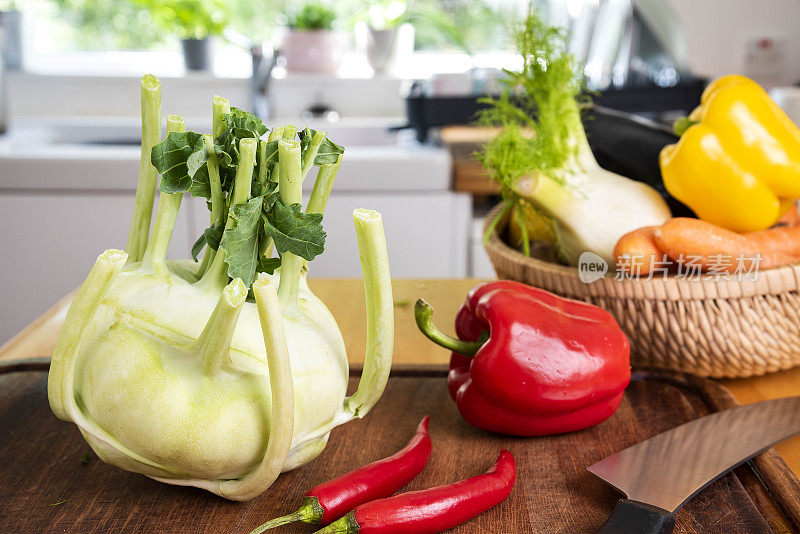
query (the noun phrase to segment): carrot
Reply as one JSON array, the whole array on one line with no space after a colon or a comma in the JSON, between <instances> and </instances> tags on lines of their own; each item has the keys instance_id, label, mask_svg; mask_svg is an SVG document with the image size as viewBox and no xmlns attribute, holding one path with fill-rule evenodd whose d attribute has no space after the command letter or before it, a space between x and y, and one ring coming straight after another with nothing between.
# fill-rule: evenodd
<instances>
[{"instance_id":1,"label":"carrot","mask_svg":"<svg viewBox=\"0 0 800 534\"><path fill-rule=\"evenodd\" d=\"M620 238L615 247L613 253L616 263L617 269L625 273L636 275L646 275L653 271L657 262L662 262L665 258L664 252L658 246L655 240L655 234L658 229L658 226L649 226L635 230L624 235Z\"/></svg>"},{"instance_id":2,"label":"carrot","mask_svg":"<svg viewBox=\"0 0 800 534\"><path fill-rule=\"evenodd\" d=\"M790 227L780 227L744 234L749 238L757 243L760 248L767 249L794 256L800 256L800 226L794 226Z\"/></svg>"},{"instance_id":3,"label":"carrot","mask_svg":"<svg viewBox=\"0 0 800 534\"><path fill-rule=\"evenodd\" d=\"M655 233L655 243L674 261L698 266L705 271L723 271L731 273L740 270L751 271L756 268L763 269L785 264L797 260L792 255L764 247L749 237L698 219L684 218L673 218L664 223Z\"/></svg>"}]
</instances>

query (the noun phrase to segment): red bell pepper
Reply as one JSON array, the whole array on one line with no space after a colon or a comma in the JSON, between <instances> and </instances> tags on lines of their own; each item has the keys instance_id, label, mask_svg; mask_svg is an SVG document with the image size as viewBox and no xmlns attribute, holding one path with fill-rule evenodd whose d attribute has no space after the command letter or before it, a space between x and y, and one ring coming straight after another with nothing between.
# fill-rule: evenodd
<instances>
[{"instance_id":1,"label":"red bell pepper","mask_svg":"<svg viewBox=\"0 0 800 534\"><path fill-rule=\"evenodd\" d=\"M433 341L453 351L448 378L449 391L464 419L474 426L488 431L521 436L539 436L580 430L598 424L612 415L621 402L624 390L630 382L629 341L608 311L587 303L563 298L543 290L512 281L496 281L478 285L471 290L456 317L457 340L446 335L431 324L432 308L423 299L417 302L415 313L419 329Z\"/></svg>"}]
</instances>

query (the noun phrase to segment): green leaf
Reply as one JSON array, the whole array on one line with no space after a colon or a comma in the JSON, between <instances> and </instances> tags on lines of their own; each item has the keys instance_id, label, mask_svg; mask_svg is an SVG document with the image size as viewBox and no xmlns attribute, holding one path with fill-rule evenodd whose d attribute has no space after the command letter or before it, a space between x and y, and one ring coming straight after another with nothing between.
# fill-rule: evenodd
<instances>
[{"instance_id":1,"label":"green leaf","mask_svg":"<svg viewBox=\"0 0 800 534\"><path fill-rule=\"evenodd\" d=\"M263 196L267 197L265 210L270 210L274 202L273 198L277 198L278 183L268 180L263 191L261 188L261 184L256 180L254 180L252 186L252 197Z\"/></svg>"},{"instance_id":2,"label":"green leaf","mask_svg":"<svg viewBox=\"0 0 800 534\"><path fill-rule=\"evenodd\" d=\"M202 233L192 246L191 251L192 257L196 263L199 255L203 249L207 244L211 249L217 250L221 241L224 228L225 225L213 224Z\"/></svg>"},{"instance_id":3,"label":"green leaf","mask_svg":"<svg viewBox=\"0 0 800 534\"><path fill-rule=\"evenodd\" d=\"M257 272L264 272L270 274L274 274L275 269L281 266L281 258L277 257L269 257L263 256L258 260Z\"/></svg>"},{"instance_id":4,"label":"green leaf","mask_svg":"<svg viewBox=\"0 0 800 534\"><path fill-rule=\"evenodd\" d=\"M297 203L287 206L277 199L271 208L263 217L265 234L272 238L279 254L290 252L309 261L324 251L326 235L321 223L323 214L317 213L306 214L301 211L301 205Z\"/></svg>"},{"instance_id":5,"label":"green leaf","mask_svg":"<svg viewBox=\"0 0 800 534\"><path fill-rule=\"evenodd\" d=\"M233 107L230 112L224 116L226 128L215 140L215 151L217 155L223 191L229 192L233 185L239 161L239 143L242 139L249 138L259 139L267 130L260 119L253 114L245 112L238 108ZM277 141L273 147L277 152ZM258 177L257 170L253 174Z\"/></svg>"},{"instance_id":6,"label":"green leaf","mask_svg":"<svg viewBox=\"0 0 800 534\"><path fill-rule=\"evenodd\" d=\"M166 193L180 193L188 191L192 185L193 179L198 170L206 165L206 152L202 135L194 132L171 132L166 139L153 147L151 154L151 162L162 176L159 188Z\"/></svg>"},{"instance_id":7,"label":"green leaf","mask_svg":"<svg viewBox=\"0 0 800 534\"><path fill-rule=\"evenodd\" d=\"M335 164L339 157L344 151L344 147L333 142L326 136L319 148L316 156L314 160L315 165ZM305 152L317 131L307 127L298 134L301 140L301 151Z\"/></svg>"},{"instance_id":8,"label":"green leaf","mask_svg":"<svg viewBox=\"0 0 800 534\"><path fill-rule=\"evenodd\" d=\"M247 112L235 107L230 107L230 113L225 115L225 121L229 128L250 131L253 135L248 136L257 138L266 133L267 128L257 116L251 113Z\"/></svg>"},{"instance_id":9,"label":"green leaf","mask_svg":"<svg viewBox=\"0 0 800 534\"><path fill-rule=\"evenodd\" d=\"M229 214L236 225L225 230L219 246L226 252L226 261L228 265L228 274L232 279L239 278L249 287L255 279L256 268L258 264L259 224L264 197L255 197L244 203L235 205Z\"/></svg>"},{"instance_id":10,"label":"green leaf","mask_svg":"<svg viewBox=\"0 0 800 534\"><path fill-rule=\"evenodd\" d=\"M199 168L192 178L192 183L189 189L190 195L194 197L203 197L209 199L211 198L211 193L210 182L207 163Z\"/></svg>"},{"instance_id":11,"label":"green leaf","mask_svg":"<svg viewBox=\"0 0 800 534\"><path fill-rule=\"evenodd\" d=\"M321 144L314 161L315 165L335 164L341 154L342 155L344 151L344 147L335 143L326 137Z\"/></svg>"}]
</instances>

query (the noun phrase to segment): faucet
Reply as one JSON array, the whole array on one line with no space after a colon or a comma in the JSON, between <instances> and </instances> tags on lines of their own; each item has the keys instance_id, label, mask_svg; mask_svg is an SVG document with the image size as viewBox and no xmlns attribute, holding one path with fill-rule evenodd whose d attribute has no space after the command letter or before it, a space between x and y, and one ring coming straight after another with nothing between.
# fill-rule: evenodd
<instances>
[{"instance_id":1,"label":"faucet","mask_svg":"<svg viewBox=\"0 0 800 534\"><path fill-rule=\"evenodd\" d=\"M262 43L255 43L242 34L234 30L225 28L223 35L228 41L250 51L252 63L251 88L251 104L254 114L265 121L271 118L272 112L271 96L269 91L273 72L281 52L270 44L266 46ZM268 51L268 57L265 53L265 47Z\"/></svg>"},{"instance_id":2,"label":"faucet","mask_svg":"<svg viewBox=\"0 0 800 534\"><path fill-rule=\"evenodd\" d=\"M280 52L271 46L269 47L271 51L268 58L264 55L263 45L256 44L250 47L252 62L251 91L251 101L253 108L255 114L263 120L267 120L271 118L272 114L272 105L270 91L269 91L272 78L272 72L276 65Z\"/></svg>"}]
</instances>

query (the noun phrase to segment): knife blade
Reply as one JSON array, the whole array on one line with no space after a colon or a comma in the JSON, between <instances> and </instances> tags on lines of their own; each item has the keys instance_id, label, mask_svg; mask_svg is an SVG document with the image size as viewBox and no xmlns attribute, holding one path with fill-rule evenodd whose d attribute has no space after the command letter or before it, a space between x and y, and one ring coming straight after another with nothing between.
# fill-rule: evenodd
<instances>
[{"instance_id":1,"label":"knife blade","mask_svg":"<svg viewBox=\"0 0 800 534\"><path fill-rule=\"evenodd\" d=\"M664 432L591 465L587 469L623 493L628 498L619 500L613 513L597 534L668 534L674 530L674 513L687 501L709 484L732 469L776 444L800 432L800 397L790 397L751 404L705 416Z\"/></svg>"}]
</instances>

